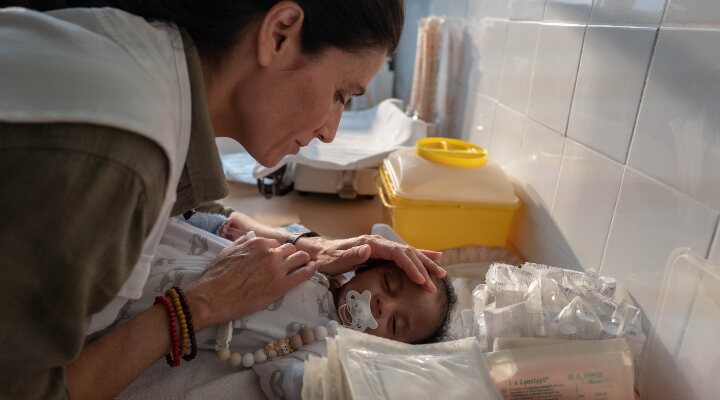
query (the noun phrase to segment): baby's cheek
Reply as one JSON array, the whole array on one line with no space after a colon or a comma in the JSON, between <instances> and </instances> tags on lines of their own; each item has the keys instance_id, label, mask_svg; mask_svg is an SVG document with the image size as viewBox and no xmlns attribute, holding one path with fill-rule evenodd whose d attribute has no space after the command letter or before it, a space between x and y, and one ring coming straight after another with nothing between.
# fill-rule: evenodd
<instances>
[{"instance_id":1,"label":"baby's cheek","mask_svg":"<svg viewBox=\"0 0 720 400\"><path fill-rule=\"evenodd\" d=\"M383 327L379 327L375 329L368 328L365 332L366 333L376 336L391 339L391 337L390 332L389 332Z\"/></svg>"}]
</instances>

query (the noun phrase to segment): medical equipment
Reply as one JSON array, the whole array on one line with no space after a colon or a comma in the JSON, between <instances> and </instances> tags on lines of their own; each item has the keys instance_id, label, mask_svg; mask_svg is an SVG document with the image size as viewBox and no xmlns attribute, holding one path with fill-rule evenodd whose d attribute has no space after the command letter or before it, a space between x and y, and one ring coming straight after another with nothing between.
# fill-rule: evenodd
<instances>
[{"instance_id":1,"label":"medical equipment","mask_svg":"<svg viewBox=\"0 0 720 400\"><path fill-rule=\"evenodd\" d=\"M404 149L394 152L384 161L380 171L379 194L392 222L393 229L409 243L415 247L439 250L448 248L472 246L505 246L513 216L520 203L514 192L512 184L502 169L490 160L485 150L470 143L448 138L428 138L418 141L414 149Z\"/></svg>"},{"instance_id":2,"label":"medical equipment","mask_svg":"<svg viewBox=\"0 0 720 400\"><path fill-rule=\"evenodd\" d=\"M361 294L354 290L349 290L346 295L346 302L339 307L338 313L344 325L358 331L363 332L368 328L375 329L379 326L372 314L371 305L371 294L369 290L366 290Z\"/></svg>"},{"instance_id":3,"label":"medical equipment","mask_svg":"<svg viewBox=\"0 0 720 400\"><path fill-rule=\"evenodd\" d=\"M327 339L328 353L326 358L310 358L305 364L302 398L308 400L331 399L379 399L448 398L456 399L471 398L496 400L501 398L489 374L481 352L474 338L426 345L411 345L340 328L336 337Z\"/></svg>"},{"instance_id":4,"label":"medical equipment","mask_svg":"<svg viewBox=\"0 0 720 400\"><path fill-rule=\"evenodd\" d=\"M407 113L418 119L432 123L436 123L437 115L437 104L438 98L437 94L439 73L439 66L441 58L440 48L443 40L442 33L444 19L436 16L421 19L418 23L418 38L414 73L409 105L407 109Z\"/></svg>"},{"instance_id":5,"label":"medical equipment","mask_svg":"<svg viewBox=\"0 0 720 400\"><path fill-rule=\"evenodd\" d=\"M519 348L488 353L484 355L490 374L503 396L507 400L536 398L547 399L583 399L602 400L607 399L630 400L634 398L634 375L631 350L624 339L610 339L597 341L573 341L568 343Z\"/></svg>"},{"instance_id":6,"label":"medical equipment","mask_svg":"<svg viewBox=\"0 0 720 400\"><path fill-rule=\"evenodd\" d=\"M275 166L271 168L256 166L252 175L257 179L260 192L267 197L284 194L293 189L300 192L311 192L337 194L342 198L354 198L358 196L372 196L376 194L375 180L377 173L377 168L388 154L398 149L413 145L419 139L426 137L427 125L404 114L402 110L402 101L397 99L388 99L369 110L344 112L335 138L332 143L324 143L314 140L297 154L288 156Z\"/></svg>"},{"instance_id":7,"label":"medical equipment","mask_svg":"<svg viewBox=\"0 0 720 400\"><path fill-rule=\"evenodd\" d=\"M645 338L640 326L640 310L625 299L615 300L617 286L614 279L600 276L592 270L586 273L530 263L524 264L522 268L512 265L496 263L491 266L486 275L486 284L478 286L474 291L474 316L476 320L476 332L484 351L489 351L497 338L516 337L536 337L562 339L584 339L588 340L626 338L635 357L639 357Z\"/></svg>"}]
</instances>

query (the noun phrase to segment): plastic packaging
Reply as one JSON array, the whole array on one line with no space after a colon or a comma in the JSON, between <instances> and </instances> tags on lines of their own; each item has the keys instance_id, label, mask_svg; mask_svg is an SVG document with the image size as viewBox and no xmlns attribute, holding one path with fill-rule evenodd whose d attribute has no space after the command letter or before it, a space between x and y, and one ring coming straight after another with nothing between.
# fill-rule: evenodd
<instances>
[{"instance_id":1,"label":"plastic packaging","mask_svg":"<svg viewBox=\"0 0 720 400\"><path fill-rule=\"evenodd\" d=\"M514 337L543 337L561 339L610 339L626 337L635 356L639 356L646 338L641 329L641 311L623 297L614 279L600 276L594 271L582 272L529 263L524 264L521 269L513 265L496 263L491 265L486 275L486 284L474 292L474 317L476 321L476 334L484 351L489 351L497 338Z\"/></svg>"},{"instance_id":2,"label":"plastic packaging","mask_svg":"<svg viewBox=\"0 0 720 400\"><path fill-rule=\"evenodd\" d=\"M328 352L327 361L312 360L307 362L303 386L302 398L308 400L331 399L379 399L446 398L474 398L496 400L502 399L489 374L480 349L475 338L425 345L410 345L361 333L340 327L337 337L327 340Z\"/></svg>"},{"instance_id":3,"label":"plastic packaging","mask_svg":"<svg viewBox=\"0 0 720 400\"><path fill-rule=\"evenodd\" d=\"M495 339L493 346L493 351L497 352L497 351L521 348L541 346L564 344L570 343L572 341L568 339L538 338L532 337L517 338L515 337L503 337Z\"/></svg>"},{"instance_id":4,"label":"plastic packaging","mask_svg":"<svg viewBox=\"0 0 720 400\"><path fill-rule=\"evenodd\" d=\"M491 375L505 400L516 400L532 398L547 400L574 399L599 400L634 400L634 375L631 352L624 338L598 341L574 341L563 344L530 347L499 351L485 354L485 359Z\"/></svg>"}]
</instances>

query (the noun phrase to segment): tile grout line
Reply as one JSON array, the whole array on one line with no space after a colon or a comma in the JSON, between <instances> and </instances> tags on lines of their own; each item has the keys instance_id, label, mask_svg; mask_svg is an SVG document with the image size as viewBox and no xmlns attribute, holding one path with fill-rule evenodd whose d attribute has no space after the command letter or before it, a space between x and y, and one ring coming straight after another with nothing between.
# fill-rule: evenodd
<instances>
[{"instance_id":1,"label":"tile grout line","mask_svg":"<svg viewBox=\"0 0 720 400\"><path fill-rule=\"evenodd\" d=\"M639 122L641 110L643 106L651 70L657 47L658 42L659 40L660 28L659 25L656 29L655 37L653 43L652 48L648 62L640 98L638 104L636 117L630 135L628 148L625 153L624 164L628 165L630 154L631 154L636 130Z\"/></svg>"},{"instance_id":2,"label":"tile grout line","mask_svg":"<svg viewBox=\"0 0 720 400\"><path fill-rule=\"evenodd\" d=\"M661 18L658 25L658 30L662 27L665 20L666 19L669 7L669 5L672 0L665 0L665 3L661 17Z\"/></svg>"},{"instance_id":3,"label":"tile grout line","mask_svg":"<svg viewBox=\"0 0 720 400\"><path fill-rule=\"evenodd\" d=\"M578 60L578 64L576 70L575 80L572 91L570 99L570 106L568 114L566 121L565 129L562 136L568 137L568 133L569 123L573 107L575 96L577 89L579 74L586 43L587 33L589 25L585 25L583 33L582 42Z\"/></svg>"},{"instance_id":4,"label":"tile grout line","mask_svg":"<svg viewBox=\"0 0 720 400\"><path fill-rule=\"evenodd\" d=\"M613 212L611 217L610 226L608 227L608 231L599 265L598 266L598 274L600 274L604 264L607 254L607 250L613 228L615 224L615 219L617 212L619 204L619 200L623 191L623 185L628 172L628 167L624 165L623 173L621 179L620 184L613 208Z\"/></svg>"},{"instance_id":5,"label":"tile grout line","mask_svg":"<svg viewBox=\"0 0 720 400\"><path fill-rule=\"evenodd\" d=\"M576 69L575 80L570 100L570 106L563 134L563 155L561 159L554 190L552 203L550 209L550 213L551 217L554 217L554 211L560 179L560 175L564 164L567 141L568 137L567 133L568 131L570 118L574 102L575 94L577 89L579 73L585 48L585 44L588 28L587 23L584 28L580 52L578 58L578 64ZM589 19L592 14L592 10L594 7L594 1L590 13L588 17Z\"/></svg>"},{"instance_id":6,"label":"tile grout line","mask_svg":"<svg viewBox=\"0 0 720 400\"><path fill-rule=\"evenodd\" d=\"M715 225L715 229L712 234L710 240L708 249L705 255L705 260L709 260L713 249L713 245L714 245L716 240L718 240L718 233L720 233L720 216L719 216Z\"/></svg>"},{"instance_id":7,"label":"tile grout line","mask_svg":"<svg viewBox=\"0 0 720 400\"><path fill-rule=\"evenodd\" d=\"M679 189L672 185L666 183L644 172L634 168L626 164L625 167L632 172L653 183L669 190L675 194L681 197L687 198L693 203L702 207L707 208L711 210L716 211L720 214L720 207L712 204L702 199L697 198L690 194Z\"/></svg>"}]
</instances>

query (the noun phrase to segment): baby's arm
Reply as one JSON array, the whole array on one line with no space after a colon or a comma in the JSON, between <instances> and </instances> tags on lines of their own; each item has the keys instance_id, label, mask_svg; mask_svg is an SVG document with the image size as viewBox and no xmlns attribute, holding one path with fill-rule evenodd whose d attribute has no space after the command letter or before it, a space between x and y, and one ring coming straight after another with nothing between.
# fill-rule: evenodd
<instances>
[{"instance_id":1,"label":"baby's arm","mask_svg":"<svg viewBox=\"0 0 720 400\"><path fill-rule=\"evenodd\" d=\"M228 218L221 214L217 214L201 212L197 212L185 221L189 224L195 227L206 231L216 235L225 237L221 235L221 229L228 220Z\"/></svg>"},{"instance_id":2,"label":"baby's arm","mask_svg":"<svg viewBox=\"0 0 720 400\"><path fill-rule=\"evenodd\" d=\"M246 231L238 220L230 218L220 227L219 235L225 239L233 241L246 234Z\"/></svg>"}]
</instances>

